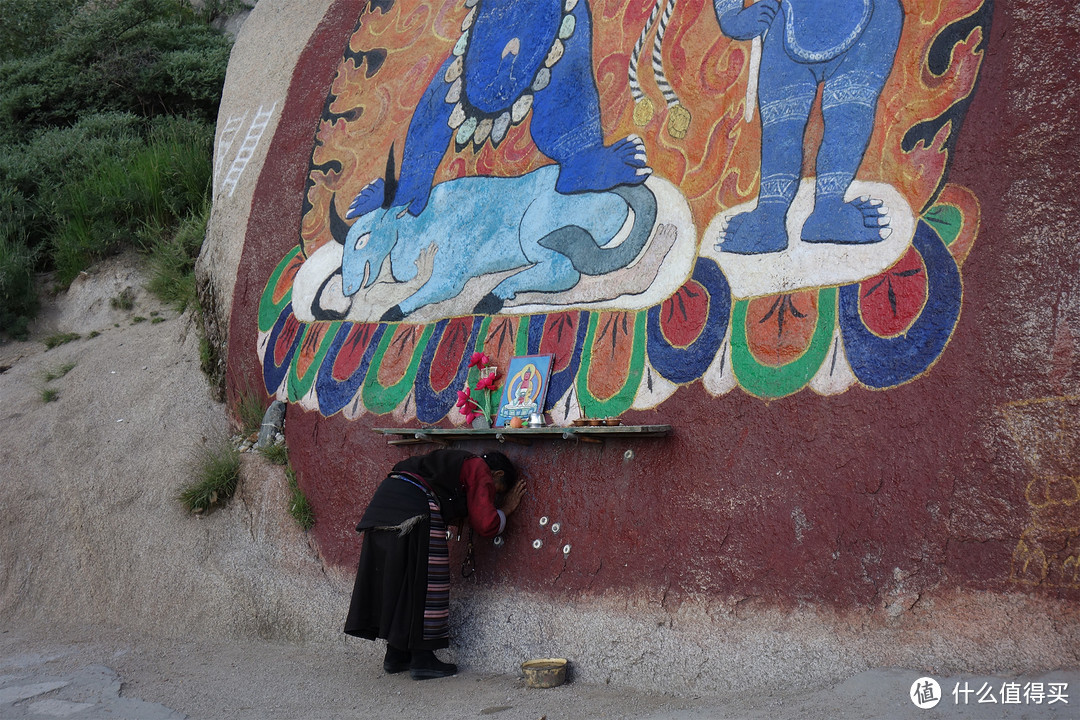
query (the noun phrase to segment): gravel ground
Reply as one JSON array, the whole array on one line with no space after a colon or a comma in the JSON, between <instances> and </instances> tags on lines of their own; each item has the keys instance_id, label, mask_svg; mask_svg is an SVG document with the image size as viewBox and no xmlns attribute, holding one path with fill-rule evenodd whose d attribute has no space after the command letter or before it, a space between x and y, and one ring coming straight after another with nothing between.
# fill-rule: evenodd
<instances>
[{"instance_id":1,"label":"gravel ground","mask_svg":"<svg viewBox=\"0 0 1080 720\"><path fill-rule=\"evenodd\" d=\"M1032 681L1080 689L1080 673L1052 673L1033 678L968 677L938 678L943 698L935 709L918 709L906 696L919 673L898 669L869 670L837 685L807 693L728 697L676 697L573 682L551 689L529 689L518 675L477 674L464 669L456 677L418 682L404 674L389 676L381 671L379 650L372 643L348 641L337 644L302 644L259 641L167 640L99 628L68 629L61 634L22 627L0 629L0 716L6 719L51 717L174 720L185 717L230 720L373 718L497 718L501 720L595 720L606 719L681 720L733 719L789 720L1059 718L1079 718L1080 696L1048 705L1049 694L1039 706L1020 694L1018 704L1001 704L1002 693L1012 681L1021 689ZM953 684L972 689L967 706L957 704L952 694ZM979 690L989 686L997 703L979 702Z\"/></svg>"}]
</instances>

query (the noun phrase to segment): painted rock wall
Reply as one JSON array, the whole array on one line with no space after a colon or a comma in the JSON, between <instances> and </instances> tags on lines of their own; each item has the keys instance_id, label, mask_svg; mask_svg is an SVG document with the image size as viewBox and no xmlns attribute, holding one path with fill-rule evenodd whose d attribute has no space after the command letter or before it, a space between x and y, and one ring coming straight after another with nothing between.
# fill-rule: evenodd
<instances>
[{"instance_id":1,"label":"painted rock wall","mask_svg":"<svg viewBox=\"0 0 1080 720\"><path fill-rule=\"evenodd\" d=\"M702 599L763 610L808 607L896 618L927 597L987 592L1048 602L1051 614L1073 617L1080 588L1080 492L1071 449L1077 441L1075 252L1065 225L1077 205L1076 58L1065 48L1077 40L1079 20L1042 1L994 6L992 1L768 0L744 8L738 0L455 1L333 0L297 56L286 94L264 114L272 132L248 142L259 115L226 95L219 127L214 231L239 254L228 315L230 395L286 399L289 457L319 516L312 533L329 563L349 569L360 553L354 523L387 467L419 447L391 447L372 427L462 427L461 390L480 398L472 355L482 350L505 375L512 356L551 356L544 388L550 422L617 415L624 424L671 424L669 438L577 443L558 440L503 447L530 480L530 492L501 543L477 547L477 582L585 604L594 598L662 596L664 608ZM223 170L249 144L266 158L244 176ZM289 4L262 0L248 24L288 12Z\"/></svg>"}]
</instances>

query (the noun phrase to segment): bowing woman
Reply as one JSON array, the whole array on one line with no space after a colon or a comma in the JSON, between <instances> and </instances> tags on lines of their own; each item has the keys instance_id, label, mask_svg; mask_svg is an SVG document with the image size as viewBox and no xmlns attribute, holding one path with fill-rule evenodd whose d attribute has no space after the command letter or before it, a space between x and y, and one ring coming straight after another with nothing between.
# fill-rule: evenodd
<instances>
[{"instance_id":1,"label":"bowing woman","mask_svg":"<svg viewBox=\"0 0 1080 720\"><path fill-rule=\"evenodd\" d=\"M504 531L507 517L515 511L525 491L525 482L517 482L517 470L504 454L492 451L479 456L460 450L442 449L400 461L380 484L356 529L364 534L360 560L344 632L354 636L388 641L383 667L388 674L409 670L413 679L420 680L455 675L457 666L438 660L433 650L449 647L449 557L446 527L468 521L476 534L487 539Z\"/></svg>"}]
</instances>

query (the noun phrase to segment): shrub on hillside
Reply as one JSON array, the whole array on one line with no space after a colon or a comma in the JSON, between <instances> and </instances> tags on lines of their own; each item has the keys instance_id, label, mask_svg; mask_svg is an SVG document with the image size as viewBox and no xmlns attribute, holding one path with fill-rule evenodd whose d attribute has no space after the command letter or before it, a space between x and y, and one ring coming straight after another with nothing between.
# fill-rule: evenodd
<instances>
[{"instance_id":1,"label":"shrub on hillside","mask_svg":"<svg viewBox=\"0 0 1080 720\"><path fill-rule=\"evenodd\" d=\"M31 244L39 244L45 241L53 224L53 201L58 189L92 172L96 168L114 157L128 157L143 144L143 119L129 113L95 113L83 116L71 127L41 129L28 134L26 141L0 146L0 192L6 191L18 194L16 214L11 218L20 222Z\"/></svg>"},{"instance_id":2,"label":"shrub on hillside","mask_svg":"<svg viewBox=\"0 0 1080 720\"><path fill-rule=\"evenodd\" d=\"M0 61L21 57L38 51L41 43L52 46L56 42L59 29L66 23L77 6L81 4L76 0L0 0Z\"/></svg>"},{"instance_id":3,"label":"shrub on hillside","mask_svg":"<svg viewBox=\"0 0 1080 720\"><path fill-rule=\"evenodd\" d=\"M36 312L38 304L37 297L34 287L34 271L36 252L15 234L9 231L4 224L0 224L0 331L14 338L23 339L27 334L27 324Z\"/></svg>"},{"instance_id":4,"label":"shrub on hillside","mask_svg":"<svg viewBox=\"0 0 1080 720\"><path fill-rule=\"evenodd\" d=\"M210 123L214 121L231 45L229 39L206 24L184 3L173 0L120 0L114 3L84 3L70 15L69 21L55 33L57 41L0 64L0 142L19 142L27 129L72 125L82 114L106 111L130 112L142 116L186 113Z\"/></svg>"},{"instance_id":5,"label":"shrub on hillside","mask_svg":"<svg viewBox=\"0 0 1080 720\"><path fill-rule=\"evenodd\" d=\"M26 268L57 270L56 280L64 286L90 263L130 245L150 253L164 251L175 267L190 268L203 240L192 233L205 224L211 186L213 126L232 41L210 25L223 15L251 5L231 0L137 0L0 0L0 210L3 220L0 253L0 332L18 332L37 307L32 294L14 297L25 290Z\"/></svg>"},{"instance_id":6,"label":"shrub on hillside","mask_svg":"<svg viewBox=\"0 0 1080 720\"><path fill-rule=\"evenodd\" d=\"M212 128L198 122L179 118L161 118L154 121L146 139L132 148L126 156L118 155L104 159L94 168L59 185L48 203L54 225L49 237L59 283L66 285L92 262L129 245L148 252L158 245L157 239L170 233L192 213L200 211L210 191Z\"/></svg>"}]
</instances>

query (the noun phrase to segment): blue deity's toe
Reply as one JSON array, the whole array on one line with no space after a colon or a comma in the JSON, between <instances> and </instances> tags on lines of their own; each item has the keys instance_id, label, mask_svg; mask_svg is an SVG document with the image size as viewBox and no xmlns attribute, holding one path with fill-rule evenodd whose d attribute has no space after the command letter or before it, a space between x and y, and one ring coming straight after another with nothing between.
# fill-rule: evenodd
<instances>
[{"instance_id":1,"label":"blue deity's toe","mask_svg":"<svg viewBox=\"0 0 1080 720\"><path fill-rule=\"evenodd\" d=\"M621 185L635 185L643 183L653 171L646 164L647 160L644 149L640 142L627 138L607 147L602 146L579 151L571 158L562 163L556 185L556 190L562 193L595 192L605 191Z\"/></svg>"},{"instance_id":2,"label":"blue deity's toe","mask_svg":"<svg viewBox=\"0 0 1080 720\"><path fill-rule=\"evenodd\" d=\"M841 201L818 198L813 212L803 226L801 236L803 241L809 243L856 244L870 244L880 242L891 234L890 220L882 201L864 196L847 203Z\"/></svg>"},{"instance_id":3,"label":"blue deity's toe","mask_svg":"<svg viewBox=\"0 0 1080 720\"><path fill-rule=\"evenodd\" d=\"M384 183L383 179L376 179L364 187L358 195L353 200L346 215L346 219L352 219L363 215L378 208L382 205L384 197Z\"/></svg>"},{"instance_id":4,"label":"blue deity's toe","mask_svg":"<svg viewBox=\"0 0 1080 720\"><path fill-rule=\"evenodd\" d=\"M746 255L779 252L787 249L788 241L785 223L786 211L782 206L772 207L765 204L751 211L737 215L731 218L721 240L715 247L721 252Z\"/></svg>"}]
</instances>

